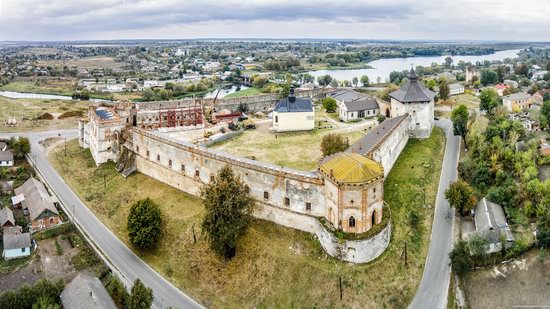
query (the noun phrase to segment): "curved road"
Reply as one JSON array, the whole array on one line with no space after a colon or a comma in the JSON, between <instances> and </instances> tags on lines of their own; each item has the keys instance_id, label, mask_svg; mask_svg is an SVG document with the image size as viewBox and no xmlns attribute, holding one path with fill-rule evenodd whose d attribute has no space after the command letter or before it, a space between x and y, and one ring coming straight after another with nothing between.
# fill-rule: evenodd
<instances>
[{"instance_id":1,"label":"curved road","mask_svg":"<svg viewBox=\"0 0 550 309\"><path fill-rule=\"evenodd\" d=\"M449 282L451 270L449 264L449 253L452 249L453 245L453 231L454 213L444 195L445 190L448 188L449 184L457 179L457 168L459 156L460 142L460 138L453 135L452 124L450 120L446 119L435 122L440 127L445 131L447 140L436 201L434 219L431 236L429 250L421 282L409 309L424 309L428 308L441 309L446 308Z\"/></svg>"},{"instance_id":2,"label":"curved road","mask_svg":"<svg viewBox=\"0 0 550 309\"><path fill-rule=\"evenodd\" d=\"M35 163L38 170L55 193L65 207L65 211L72 214L77 222L109 261L124 278L127 284L138 278L147 286L153 289L154 297L154 308L202 308L202 306L176 288L150 267L136 255L109 230L82 202L73 192L48 161L47 155L39 141L49 137L77 138L77 130L63 130L61 131L53 131L33 133L20 133L0 134L1 137L22 136L27 136L31 142L32 148L30 156Z\"/></svg>"}]
</instances>

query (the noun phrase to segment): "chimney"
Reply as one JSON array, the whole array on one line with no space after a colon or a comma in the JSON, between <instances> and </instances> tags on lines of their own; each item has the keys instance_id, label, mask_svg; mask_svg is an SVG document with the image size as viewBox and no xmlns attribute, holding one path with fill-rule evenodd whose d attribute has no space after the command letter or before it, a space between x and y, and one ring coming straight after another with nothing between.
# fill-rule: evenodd
<instances>
[{"instance_id":1,"label":"chimney","mask_svg":"<svg viewBox=\"0 0 550 309\"><path fill-rule=\"evenodd\" d=\"M296 99L295 94L294 87L292 84L290 87L288 99L289 102L294 103Z\"/></svg>"}]
</instances>

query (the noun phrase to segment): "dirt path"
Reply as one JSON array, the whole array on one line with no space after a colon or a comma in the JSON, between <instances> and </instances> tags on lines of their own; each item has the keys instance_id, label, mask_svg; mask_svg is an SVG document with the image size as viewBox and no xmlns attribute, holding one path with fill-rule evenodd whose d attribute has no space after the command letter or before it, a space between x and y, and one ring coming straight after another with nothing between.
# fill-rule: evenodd
<instances>
[{"instance_id":1,"label":"dirt path","mask_svg":"<svg viewBox=\"0 0 550 309\"><path fill-rule=\"evenodd\" d=\"M529 307L538 308L550 305L550 259L548 255L543 265L539 259L539 249L533 249L519 258L507 263L490 268L473 272L467 275L464 282L465 291L469 306L469 308L498 308Z\"/></svg>"}]
</instances>

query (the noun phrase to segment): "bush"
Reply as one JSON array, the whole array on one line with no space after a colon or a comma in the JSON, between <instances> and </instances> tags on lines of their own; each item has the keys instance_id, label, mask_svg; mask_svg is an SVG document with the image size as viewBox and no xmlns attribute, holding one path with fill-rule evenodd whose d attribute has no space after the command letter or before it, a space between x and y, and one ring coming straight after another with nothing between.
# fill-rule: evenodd
<instances>
[{"instance_id":1,"label":"bush","mask_svg":"<svg viewBox=\"0 0 550 309\"><path fill-rule=\"evenodd\" d=\"M48 113L45 113L41 115L36 118L38 120L53 120L55 118L52 114Z\"/></svg>"},{"instance_id":2,"label":"bush","mask_svg":"<svg viewBox=\"0 0 550 309\"><path fill-rule=\"evenodd\" d=\"M63 254L63 250L62 247L57 239L56 238L55 243L56 251L57 255L61 255Z\"/></svg>"},{"instance_id":3,"label":"bush","mask_svg":"<svg viewBox=\"0 0 550 309\"><path fill-rule=\"evenodd\" d=\"M57 118L59 119L63 119L75 117L82 117L84 113L83 111L69 111L62 114Z\"/></svg>"},{"instance_id":4,"label":"bush","mask_svg":"<svg viewBox=\"0 0 550 309\"><path fill-rule=\"evenodd\" d=\"M328 156L340 152L344 151L349 148L349 143L348 139L339 134L335 134L331 133L332 134L325 135L322 140L321 145L321 150L324 156Z\"/></svg>"},{"instance_id":5,"label":"bush","mask_svg":"<svg viewBox=\"0 0 550 309\"><path fill-rule=\"evenodd\" d=\"M336 112L337 106L336 100L333 98L327 97L329 98L324 98L322 101L323 108L329 113L332 113Z\"/></svg>"},{"instance_id":6,"label":"bush","mask_svg":"<svg viewBox=\"0 0 550 309\"><path fill-rule=\"evenodd\" d=\"M47 239L63 234L67 233L74 230L74 225L71 223L65 223L63 224L49 229L44 231L39 232L33 235L33 238L38 241L38 240L42 240Z\"/></svg>"},{"instance_id":7,"label":"bush","mask_svg":"<svg viewBox=\"0 0 550 309\"><path fill-rule=\"evenodd\" d=\"M147 198L136 202L131 208L128 217L127 227L129 238L133 245L140 249L153 249L157 247L162 233L162 213L158 205L154 203L151 199Z\"/></svg>"},{"instance_id":8,"label":"bush","mask_svg":"<svg viewBox=\"0 0 550 309\"><path fill-rule=\"evenodd\" d=\"M129 295L125 287L121 281L117 277L113 275L110 280L106 287L109 294L113 300L118 309L122 309L126 307L128 301Z\"/></svg>"},{"instance_id":9,"label":"bush","mask_svg":"<svg viewBox=\"0 0 550 309\"><path fill-rule=\"evenodd\" d=\"M31 286L25 284L17 290L8 291L0 295L0 308L29 308L51 308L51 306L46 307L42 307L38 305L50 304L51 305L56 304L61 305L60 295L65 286L63 279L59 279L53 282L43 279L38 281Z\"/></svg>"},{"instance_id":10,"label":"bush","mask_svg":"<svg viewBox=\"0 0 550 309\"><path fill-rule=\"evenodd\" d=\"M150 309L153 301L153 294L152 290L144 285L140 280L141 279L136 279L132 288L130 296L128 302L128 309Z\"/></svg>"}]
</instances>

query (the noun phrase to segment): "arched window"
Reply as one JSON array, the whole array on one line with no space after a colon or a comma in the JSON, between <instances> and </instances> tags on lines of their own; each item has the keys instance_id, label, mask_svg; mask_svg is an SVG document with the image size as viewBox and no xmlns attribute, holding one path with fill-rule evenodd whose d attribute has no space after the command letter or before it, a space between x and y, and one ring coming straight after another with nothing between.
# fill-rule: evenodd
<instances>
[{"instance_id":1,"label":"arched window","mask_svg":"<svg viewBox=\"0 0 550 309\"><path fill-rule=\"evenodd\" d=\"M355 219L352 215L349 219L349 226L350 228L355 227Z\"/></svg>"},{"instance_id":2,"label":"arched window","mask_svg":"<svg viewBox=\"0 0 550 309\"><path fill-rule=\"evenodd\" d=\"M375 225L376 223L376 211L373 211L371 218L371 219L372 220L371 227Z\"/></svg>"}]
</instances>

